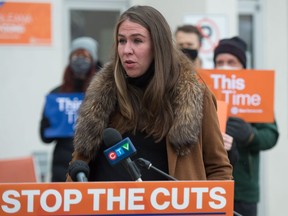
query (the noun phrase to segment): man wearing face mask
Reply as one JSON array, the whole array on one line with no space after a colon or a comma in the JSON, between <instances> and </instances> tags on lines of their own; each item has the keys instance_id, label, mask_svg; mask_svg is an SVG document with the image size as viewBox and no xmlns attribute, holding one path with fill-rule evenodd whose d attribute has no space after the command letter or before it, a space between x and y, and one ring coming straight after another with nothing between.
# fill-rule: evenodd
<instances>
[{"instance_id":1,"label":"man wearing face mask","mask_svg":"<svg viewBox=\"0 0 288 216\"><path fill-rule=\"evenodd\" d=\"M91 79L96 71L98 59L97 52L98 45L97 41L92 38L88 37L80 37L72 41L68 64L64 70L63 79L61 85L53 89L49 94L66 93L81 93L85 92L88 86ZM40 134L41 138L44 143L56 143L53 153L52 164L52 175L51 182L65 182L66 178L67 169L71 160L72 156L73 148L73 137L69 136L58 137L48 137L44 134L46 129L50 128L51 123L43 111L42 117L40 125ZM57 118L56 116L52 118Z\"/></svg>"},{"instance_id":2,"label":"man wearing face mask","mask_svg":"<svg viewBox=\"0 0 288 216\"><path fill-rule=\"evenodd\" d=\"M276 122L272 123L247 123L242 119L235 117L229 117L227 122L226 133L231 136L232 136L239 154L239 158L233 167L233 175L235 182L234 210L244 216L257 216L257 204L259 201L259 173L260 151L270 149L276 145L279 134ZM246 69L246 53L247 45L240 37L233 37L232 38L222 39L214 51L214 63L216 69L224 69L233 70Z\"/></svg>"},{"instance_id":3,"label":"man wearing face mask","mask_svg":"<svg viewBox=\"0 0 288 216\"><path fill-rule=\"evenodd\" d=\"M202 39L203 38L201 33L197 27L196 26L187 24L188 25L184 25L180 26L176 29L175 36L176 42L179 48L195 63L195 67L197 68L201 68L201 60L198 55L198 53L201 47Z\"/></svg>"},{"instance_id":4,"label":"man wearing face mask","mask_svg":"<svg viewBox=\"0 0 288 216\"><path fill-rule=\"evenodd\" d=\"M191 61L195 63L195 67L197 68L201 68L201 60L198 55L198 51L200 50L202 42L202 35L198 28L196 26L187 24L188 25L183 25L178 27L175 33L176 42L178 46L182 51L182 52L186 54ZM228 153L229 158L232 165L237 161L239 156L235 143L233 145L233 137L227 134L223 133L224 146Z\"/></svg>"}]
</instances>

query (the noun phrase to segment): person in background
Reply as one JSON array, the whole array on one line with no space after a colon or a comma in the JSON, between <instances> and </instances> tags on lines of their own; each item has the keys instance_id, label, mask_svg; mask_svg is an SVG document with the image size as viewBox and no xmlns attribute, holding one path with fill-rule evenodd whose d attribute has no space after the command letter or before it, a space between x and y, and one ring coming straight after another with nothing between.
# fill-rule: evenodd
<instances>
[{"instance_id":1,"label":"person in background","mask_svg":"<svg viewBox=\"0 0 288 216\"><path fill-rule=\"evenodd\" d=\"M246 123L243 119L235 117L229 117L227 123L226 133L232 137L236 143L236 146L239 153L239 159L235 164L233 168L233 175L235 182L234 210L244 216L257 216L257 204L259 201L259 174L260 152L263 150L267 150L273 148L277 142L279 134L276 122L270 123ZM245 69L247 66L246 52L247 46L245 42L240 38L236 36L231 38L221 39L214 51L214 63L216 69L227 69L232 70Z\"/></svg>"},{"instance_id":2,"label":"person in background","mask_svg":"<svg viewBox=\"0 0 288 216\"><path fill-rule=\"evenodd\" d=\"M96 71L97 66L99 66L98 61L97 51L98 45L97 41L92 38L88 37L79 37L72 41L70 54L69 57L69 62L65 69L63 76L63 80L61 85L53 89L50 93L81 93L85 92L87 87ZM73 137L45 137L45 130L51 126L49 119L45 116L43 110L43 113L40 125L40 132L41 138L44 143L50 143L55 142L56 144L53 152L52 165L52 182L64 182L66 179L66 175L69 163L71 160L71 155L73 151Z\"/></svg>"},{"instance_id":3,"label":"person in background","mask_svg":"<svg viewBox=\"0 0 288 216\"><path fill-rule=\"evenodd\" d=\"M199 51L201 47L203 37L201 33L197 27L193 25L187 24L180 26L176 28L175 35L176 43L177 45L195 65L196 68L201 68L201 60L198 55ZM234 165L235 163L238 159L238 154L237 150L235 146L235 142L233 145L233 137L225 133L222 133L225 148L228 152L229 159L231 164Z\"/></svg>"},{"instance_id":4,"label":"person in background","mask_svg":"<svg viewBox=\"0 0 288 216\"><path fill-rule=\"evenodd\" d=\"M89 181L133 181L128 173L116 165L111 167L103 153L105 146L102 141L103 131L107 128L115 128L124 138L129 137L137 150L137 154L130 159L144 158L152 163L157 168L180 180L232 180L232 168L225 150L217 118L215 97L201 81L195 72L193 64L174 44L171 30L166 20L160 12L151 6L133 6L121 15L116 25L114 39L114 52L110 62L98 73L93 78L88 88L83 102L80 109L75 135L73 157L71 163L81 160L90 165ZM168 180L156 172L151 171L142 173L141 180ZM73 181L72 177L67 172L67 181Z\"/></svg>"},{"instance_id":5,"label":"person in background","mask_svg":"<svg viewBox=\"0 0 288 216\"><path fill-rule=\"evenodd\" d=\"M197 27L193 25L187 24L180 26L176 28L175 34L175 38L177 46L195 63L195 67L197 68L201 68L201 60L199 57L199 51L201 47L203 37L201 33Z\"/></svg>"}]
</instances>

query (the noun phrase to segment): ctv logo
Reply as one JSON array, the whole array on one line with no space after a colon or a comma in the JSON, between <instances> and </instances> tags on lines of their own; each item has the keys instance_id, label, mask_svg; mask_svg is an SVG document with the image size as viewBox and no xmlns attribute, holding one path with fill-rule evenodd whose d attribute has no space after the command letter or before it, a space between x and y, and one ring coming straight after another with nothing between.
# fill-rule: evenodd
<instances>
[{"instance_id":1,"label":"ctv logo","mask_svg":"<svg viewBox=\"0 0 288 216\"><path fill-rule=\"evenodd\" d=\"M122 145L122 146L118 148L113 151L111 151L108 155L108 156L110 160L114 160L118 158L116 157L122 157L120 156L125 154L125 151L128 151L129 153L129 144L128 142Z\"/></svg>"},{"instance_id":2,"label":"ctv logo","mask_svg":"<svg viewBox=\"0 0 288 216\"><path fill-rule=\"evenodd\" d=\"M130 139L128 137L124 139L117 143L113 146L105 150L104 153L108 161L111 165L114 165L118 163L136 153L136 150Z\"/></svg>"}]
</instances>

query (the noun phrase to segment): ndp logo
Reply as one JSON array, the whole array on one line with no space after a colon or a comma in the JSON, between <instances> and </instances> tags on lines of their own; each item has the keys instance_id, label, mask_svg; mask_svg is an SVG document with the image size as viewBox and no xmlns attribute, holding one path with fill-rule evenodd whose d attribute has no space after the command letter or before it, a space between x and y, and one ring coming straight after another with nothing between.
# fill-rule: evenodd
<instances>
[{"instance_id":1,"label":"ndp logo","mask_svg":"<svg viewBox=\"0 0 288 216\"><path fill-rule=\"evenodd\" d=\"M119 157L120 157L125 154L125 150L126 152L128 151L129 153L129 143L126 143L124 144L120 147L109 153L108 156L110 160L116 160L118 156Z\"/></svg>"},{"instance_id":2,"label":"ndp logo","mask_svg":"<svg viewBox=\"0 0 288 216\"><path fill-rule=\"evenodd\" d=\"M136 150L130 139L127 137L108 149L105 150L104 153L108 161L111 165L115 165L116 164L124 159L125 159L136 153Z\"/></svg>"}]
</instances>

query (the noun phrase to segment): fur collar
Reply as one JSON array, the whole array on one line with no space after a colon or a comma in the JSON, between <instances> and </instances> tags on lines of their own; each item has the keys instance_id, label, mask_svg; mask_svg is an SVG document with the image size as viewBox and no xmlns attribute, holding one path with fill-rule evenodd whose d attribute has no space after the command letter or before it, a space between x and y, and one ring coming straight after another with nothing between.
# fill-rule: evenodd
<instances>
[{"instance_id":1,"label":"fur collar","mask_svg":"<svg viewBox=\"0 0 288 216\"><path fill-rule=\"evenodd\" d=\"M102 133L105 128L107 128L110 116L114 110L116 103L116 88L111 64L107 64L101 71L96 74L86 92L85 98L81 106L74 139L74 147L77 152L86 158L92 158L99 149L102 140ZM167 135L168 140L178 155L185 155L189 153L190 147L198 142L200 130L202 125L203 108L203 85L197 81L197 76L192 74L193 72L187 68L180 76L176 88L176 95L173 102L175 109L175 121Z\"/></svg>"}]
</instances>

